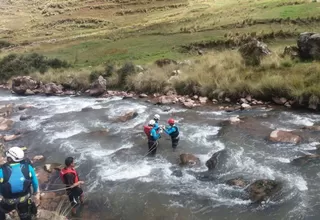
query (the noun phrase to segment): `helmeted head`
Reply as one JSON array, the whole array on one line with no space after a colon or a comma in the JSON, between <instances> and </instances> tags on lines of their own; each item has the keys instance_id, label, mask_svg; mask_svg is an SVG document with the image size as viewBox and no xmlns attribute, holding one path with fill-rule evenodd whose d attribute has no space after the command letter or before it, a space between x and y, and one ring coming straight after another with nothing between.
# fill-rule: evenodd
<instances>
[{"instance_id":1,"label":"helmeted head","mask_svg":"<svg viewBox=\"0 0 320 220\"><path fill-rule=\"evenodd\" d=\"M154 117L154 119L156 122L160 120L160 115L159 114L155 114Z\"/></svg>"},{"instance_id":2,"label":"helmeted head","mask_svg":"<svg viewBox=\"0 0 320 220\"><path fill-rule=\"evenodd\" d=\"M8 161L12 160L14 162L19 162L23 160L24 158L24 151L19 147L14 147L10 148L7 152L6 150L6 156L9 160Z\"/></svg>"},{"instance_id":3,"label":"helmeted head","mask_svg":"<svg viewBox=\"0 0 320 220\"><path fill-rule=\"evenodd\" d=\"M72 157L68 157L65 159L65 163L66 167L74 167L75 166L74 163L74 158Z\"/></svg>"},{"instance_id":4,"label":"helmeted head","mask_svg":"<svg viewBox=\"0 0 320 220\"><path fill-rule=\"evenodd\" d=\"M173 118L170 118L168 121L169 126L170 125L174 125L175 122Z\"/></svg>"},{"instance_id":5,"label":"helmeted head","mask_svg":"<svg viewBox=\"0 0 320 220\"><path fill-rule=\"evenodd\" d=\"M148 125L153 127L156 123L155 120L153 120L153 119L149 121Z\"/></svg>"}]
</instances>

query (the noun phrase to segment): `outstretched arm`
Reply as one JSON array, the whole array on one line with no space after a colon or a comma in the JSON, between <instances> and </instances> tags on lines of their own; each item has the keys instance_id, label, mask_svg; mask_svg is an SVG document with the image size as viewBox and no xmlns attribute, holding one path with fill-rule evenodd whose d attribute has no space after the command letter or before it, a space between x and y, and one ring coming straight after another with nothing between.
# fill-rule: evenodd
<instances>
[{"instance_id":1,"label":"outstretched arm","mask_svg":"<svg viewBox=\"0 0 320 220\"><path fill-rule=\"evenodd\" d=\"M33 191L35 194L39 192L39 184L34 168L30 165L28 165L29 167L30 176L32 181Z\"/></svg>"}]
</instances>

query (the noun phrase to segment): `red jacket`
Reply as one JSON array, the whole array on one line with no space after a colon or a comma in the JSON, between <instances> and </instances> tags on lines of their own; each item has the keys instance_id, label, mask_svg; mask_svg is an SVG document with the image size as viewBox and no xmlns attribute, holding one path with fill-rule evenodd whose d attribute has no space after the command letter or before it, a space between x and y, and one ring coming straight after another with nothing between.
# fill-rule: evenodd
<instances>
[{"instance_id":1,"label":"red jacket","mask_svg":"<svg viewBox=\"0 0 320 220\"><path fill-rule=\"evenodd\" d=\"M146 125L144 127L144 131L148 138L149 140L151 138L150 134L153 127Z\"/></svg>"},{"instance_id":2,"label":"red jacket","mask_svg":"<svg viewBox=\"0 0 320 220\"><path fill-rule=\"evenodd\" d=\"M64 175L65 176L67 174L71 173L75 175L74 183L76 183L80 180L79 179L78 175L75 169L71 168L65 168L61 169L60 173L60 177L63 183L65 183Z\"/></svg>"}]
</instances>

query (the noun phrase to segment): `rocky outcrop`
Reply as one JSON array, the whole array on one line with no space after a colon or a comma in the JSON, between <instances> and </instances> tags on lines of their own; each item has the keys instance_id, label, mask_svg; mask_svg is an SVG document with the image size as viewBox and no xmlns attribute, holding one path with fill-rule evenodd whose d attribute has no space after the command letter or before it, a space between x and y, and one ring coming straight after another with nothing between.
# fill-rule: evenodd
<instances>
[{"instance_id":1,"label":"rocky outcrop","mask_svg":"<svg viewBox=\"0 0 320 220\"><path fill-rule=\"evenodd\" d=\"M320 163L320 155L306 155L292 160L291 163L291 164L296 165L302 166L307 164L310 163Z\"/></svg>"},{"instance_id":2,"label":"rocky outcrop","mask_svg":"<svg viewBox=\"0 0 320 220\"><path fill-rule=\"evenodd\" d=\"M302 140L300 136L288 131L278 130L274 130L276 131L272 131L269 137L269 140L273 142L291 143L296 144L300 142Z\"/></svg>"},{"instance_id":3,"label":"rocky outcrop","mask_svg":"<svg viewBox=\"0 0 320 220\"><path fill-rule=\"evenodd\" d=\"M0 131L6 131L11 129L14 123L12 120L1 117L0 118Z\"/></svg>"},{"instance_id":4,"label":"rocky outcrop","mask_svg":"<svg viewBox=\"0 0 320 220\"><path fill-rule=\"evenodd\" d=\"M190 165L192 166L201 164L200 163L200 159L192 154L186 153L184 153L180 155L180 165L184 166L185 165Z\"/></svg>"},{"instance_id":5,"label":"rocky outcrop","mask_svg":"<svg viewBox=\"0 0 320 220\"><path fill-rule=\"evenodd\" d=\"M43 90L46 95L58 95L63 93L63 87L61 85L57 85L54 83L48 83L43 86Z\"/></svg>"},{"instance_id":6,"label":"rocky outcrop","mask_svg":"<svg viewBox=\"0 0 320 220\"><path fill-rule=\"evenodd\" d=\"M218 164L221 164L226 162L225 159L226 161L227 152L226 150L223 150L219 151L213 154L211 157L205 164L208 168L209 171L211 171L215 169Z\"/></svg>"},{"instance_id":7,"label":"rocky outcrop","mask_svg":"<svg viewBox=\"0 0 320 220\"><path fill-rule=\"evenodd\" d=\"M135 111L131 111L129 112L128 112L125 114L121 116L116 119L117 122L125 122L133 119L138 116L138 113Z\"/></svg>"},{"instance_id":8,"label":"rocky outcrop","mask_svg":"<svg viewBox=\"0 0 320 220\"><path fill-rule=\"evenodd\" d=\"M8 105L4 105L0 106L0 117L8 117L12 115L13 111L13 104L6 104Z\"/></svg>"},{"instance_id":9,"label":"rocky outcrop","mask_svg":"<svg viewBox=\"0 0 320 220\"><path fill-rule=\"evenodd\" d=\"M261 180L258 180L249 185L246 189L246 192L249 194L249 198L252 202L257 203L261 203L259 202L265 201L271 198L277 194L281 189L281 184L276 181L272 180L265 179Z\"/></svg>"},{"instance_id":10,"label":"rocky outcrop","mask_svg":"<svg viewBox=\"0 0 320 220\"><path fill-rule=\"evenodd\" d=\"M12 86L11 88L13 92L19 95L27 95L26 92L28 90L32 91L39 88L40 84L40 83L33 79L29 76L19 76L12 79Z\"/></svg>"},{"instance_id":11,"label":"rocky outcrop","mask_svg":"<svg viewBox=\"0 0 320 220\"><path fill-rule=\"evenodd\" d=\"M239 51L241 55L244 59L247 65L259 65L263 56L271 54L271 52L266 44L259 41L255 39L253 39L253 40L243 45L239 48Z\"/></svg>"},{"instance_id":12,"label":"rocky outcrop","mask_svg":"<svg viewBox=\"0 0 320 220\"><path fill-rule=\"evenodd\" d=\"M92 96L99 96L103 94L106 90L107 81L101 76L99 76L99 77L96 81L92 83L90 88L89 93Z\"/></svg>"},{"instance_id":13,"label":"rocky outcrop","mask_svg":"<svg viewBox=\"0 0 320 220\"><path fill-rule=\"evenodd\" d=\"M301 33L298 39L297 44L299 53L299 57L304 60L311 60L309 59L316 60L320 60L320 33L316 33L304 32L306 33Z\"/></svg>"}]
</instances>

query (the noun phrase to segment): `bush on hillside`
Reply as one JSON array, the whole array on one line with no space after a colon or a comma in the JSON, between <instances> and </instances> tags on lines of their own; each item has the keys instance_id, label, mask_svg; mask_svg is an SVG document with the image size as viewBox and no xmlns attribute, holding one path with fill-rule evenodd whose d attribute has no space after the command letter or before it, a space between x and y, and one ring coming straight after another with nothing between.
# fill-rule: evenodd
<instances>
[{"instance_id":1,"label":"bush on hillside","mask_svg":"<svg viewBox=\"0 0 320 220\"><path fill-rule=\"evenodd\" d=\"M124 64L121 68L117 70L117 72L119 79L119 85L120 87L124 87L126 82L126 78L129 76L134 74L135 73L136 73L135 65L133 63L129 62L128 62Z\"/></svg>"},{"instance_id":2,"label":"bush on hillside","mask_svg":"<svg viewBox=\"0 0 320 220\"><path fill-rule=\"evenodd\" d=\"M65 61L62 61L58 59L49 59L42 55L35 53L25 55L11 54L4 57L0 62L0 76L1 80L5 81L9 79L14 76L23 75L27 75L38 70L40 73L44 73L50 68L56 69L61 68L66 68L71 66Z\"/></svg>"},{"instance_id":3,"label":"bush on hillside","mask_svg":"<svg viewBox=\"0 0 320 220\"><path fill-rule=\"evenodd\" d=\"M96 70L92 71L89 77L89 79L91 83L98 79L98 78L100 75L104 77L105 79L110 77L114 74L115 70L115 68L114 64L110 63L107 63L105 66L104 70Z\"/></svg>"}]
</instances>

